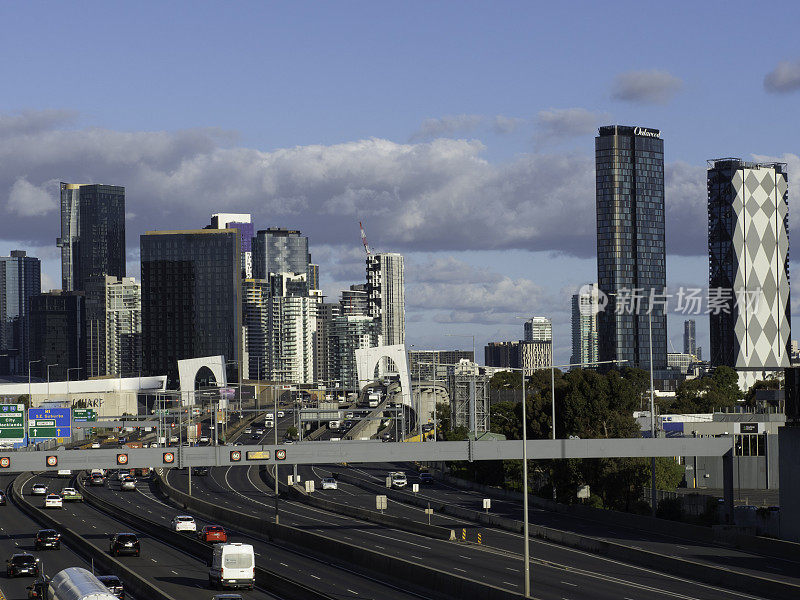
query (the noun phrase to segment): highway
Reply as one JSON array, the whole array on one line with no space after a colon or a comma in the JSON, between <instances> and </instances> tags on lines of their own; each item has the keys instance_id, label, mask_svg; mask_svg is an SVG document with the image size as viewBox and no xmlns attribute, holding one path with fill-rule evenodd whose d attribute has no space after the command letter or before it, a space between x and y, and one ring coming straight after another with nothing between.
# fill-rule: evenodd
<instances>
[{"instance_id":1,"label":"highway","mask_svg":"<svg viewBox=\"0 0 800 600\"><path fill-rule=\"evenodd\" d=\"M303 528L334 539L387 553L432 567L516 591L522 589L521 536L494 530L480 530L489 536L482 546L441 541L349 518L282 498L280 502L281 523ZM592 589L592 598L604 599L687 598L709 599L724 598L748 598L752 596L696 583L561 546L532 540L531 546L534 596L545 599L570 599L582 598L586 589ZM271 488L260 476L258 467L213 468L208 477L193 477L193 493L202 499L247 513L270 517L274 514L274 499ZM172 470L169 474L169 483L180 489L186 490L186 472ZM287 467L281 474L281 478L290 473ZM339 496L346 495L347 489L341 488ZM264 437L269 440L272 432L267 430Z\"/></svg>"}]
</instances>

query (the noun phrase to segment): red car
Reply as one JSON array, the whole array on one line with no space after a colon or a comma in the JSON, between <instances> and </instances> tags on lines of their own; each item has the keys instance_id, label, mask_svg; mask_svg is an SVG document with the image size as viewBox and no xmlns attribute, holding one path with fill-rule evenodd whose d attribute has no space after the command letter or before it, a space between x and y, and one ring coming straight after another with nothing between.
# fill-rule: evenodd
<instances>
[{"instance_id":1,"label":"red car","mask_svg":"<svg viewBox=\"0 0 800 600\"><path fill-rule=\"evenodd\" d=\"M210 542L227 542L227 534L224 528L218 525L206 525L199 531L198 536L201 541Z\"/></svg>"}]
</instances>

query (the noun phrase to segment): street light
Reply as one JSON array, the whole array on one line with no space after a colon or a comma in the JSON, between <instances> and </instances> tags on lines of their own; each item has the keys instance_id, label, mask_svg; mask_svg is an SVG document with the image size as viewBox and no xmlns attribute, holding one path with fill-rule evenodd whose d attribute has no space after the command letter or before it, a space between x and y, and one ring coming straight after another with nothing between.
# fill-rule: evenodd
<instances>
[{"instance_id":1,"label":"street light","mask_svg":"<svg viewBox=\"0 0 800 600\"><path fill-rule=\"evenodd\" d=\"M70 371L74 371L75 370L79 371L83 368L79 367L75 367L71 368L67 368L67 396L69 400L69 395Z\"/></svg>"},{"instance_id":2,"label":"street light","mask_svg":"<svg viewBox=\"0 0 800 600\"><path fill-rule=\"evenodd\" d=\"M47 365L47 396L48 402L50 399L50 368L54 366L59 366L58 362L53 364L51 364Z\"/></svg>"}]
</instances>

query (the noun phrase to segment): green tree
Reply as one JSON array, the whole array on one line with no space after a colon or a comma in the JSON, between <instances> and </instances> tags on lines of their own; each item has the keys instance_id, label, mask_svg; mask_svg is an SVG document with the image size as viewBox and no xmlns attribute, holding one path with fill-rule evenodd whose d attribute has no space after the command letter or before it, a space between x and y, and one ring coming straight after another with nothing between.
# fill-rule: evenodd
<instances>
[{"instance_id":1,"label":"green tree","mask_svg":"<svg viewBox=\"0 0 800 600\"><path fill-rule=\"evenodd\" d=\"M490 385L491 389L520 389L522 385L522 379L521 372L517 371L502 371L494 374L490 380Z\"/></svg>"},{"instance_id":2,"label":"green tree","mask_svg":"<svg viewBox=\"0 0 800 600\"><path fill-rule=\"evenodd\" d=\"M717 409L735 406L744 397L738 385L738 376L734 370L726 366L720 366L715 368L713 373L700 378L684 381L678 387L675 400L669 408L673 412L682 414L703 413L710 413Z\"/></svg>"}]
</instances>

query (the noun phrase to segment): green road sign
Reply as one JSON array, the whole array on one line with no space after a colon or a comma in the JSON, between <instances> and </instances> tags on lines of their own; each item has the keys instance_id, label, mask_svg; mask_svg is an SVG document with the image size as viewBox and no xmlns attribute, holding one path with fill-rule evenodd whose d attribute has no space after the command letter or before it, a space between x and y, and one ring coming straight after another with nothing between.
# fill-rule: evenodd
<instances>
[{"instance_id":1,"label":"green road sign","mask_svg":"<svg viewBox=\"0 0 800 600\"><path fill-rule=\"evenodd\" d=\"M5 404L0 406L0 439L7 440L15 440L20 441L24 440L25 435L24 426L24 406L16 404Z\"/></svg>"},{"instance_id":2,"label":"green road sign","mask_svg":"<svg viewBox=\"0 0 800 600\"><path fill-rule=\"evenodd\" d=\"M74 408L72 417L74 422L97 422L97 412L95 409L87 408Z\"/></svg>"}]
</instances>

